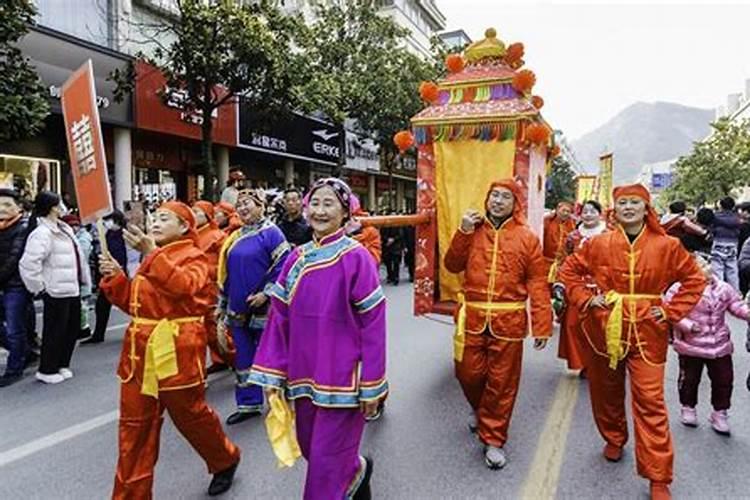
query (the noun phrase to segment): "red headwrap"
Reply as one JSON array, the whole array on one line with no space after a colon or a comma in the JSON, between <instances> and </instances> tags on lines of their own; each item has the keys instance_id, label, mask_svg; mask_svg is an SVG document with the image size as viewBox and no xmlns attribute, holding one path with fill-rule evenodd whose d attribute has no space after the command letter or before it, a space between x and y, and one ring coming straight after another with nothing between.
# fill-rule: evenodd
<instances>
[{"instance_id":1,"label":"red headwrap","mask_svg":"<svg viewBox=\"0 0 750 500\"><path fill-rule=\"evenodd\" d=\"M225 213L226 216L229 217L236 211L233 205L228 202L223 201L218 203L214 206L215 210L220 210ZM214 215L215 217L215 213L214 211Z\"/></svg>"},{"instance_id":2,"label":"red headwrap","mask_svg":"<svg viewBox=\"0 0 750 500\"><path fill-rule=\"evenodd\" d=\"M161 210L166 210L172 212L188 226L188 232L183 236L196 240L197 236L196 229L196 220L192 209L184 203L177 201L169 201L161 204L158 209Z\"/></svg>"},{"instance_id":3,"label":"red headwrap","mask_svg":"<svg viewBox=\"0 0 750 500\"><path fill-rule=\"evenodd\" d=\"M557 209L562 208L560 207L566 206L572 211L574 207L573 203L572 203L568 201L560 201L557 205Z\"/></svg>"},{"instance_id":4,"label":"red headwrap","mask_svg":"<svg viewBox=\"0 0 750 500\"><path fill-rule=\"evenodd\" d=\"M526 225L526 220L523 214L522 198L519 185L512 179L506 179L501 181L496 181L491 184L487 192L485 200L485 210L492 190L496 188L505 188L512 192L514 199L514 205L512 215L513 220L520 225Z\"/></svg>"},{"instance_id":5,"label":"red headwrap","mask_svg":"<svg viewBox=\"0 0 750 500\"><path fill-rule=\"evenodd\" d=\"M194 203L193 207L201 210L205 214L209 225L213 228L217 228L216 223L214 219L215 214L214 211L214 207L212 203L204 200L199 200Z\"/></svg>"},{"instance_id":6,"label":"red headwrap","mask_svg":"<svg viewBox=\"0 0 750 500\"><path fill-rule=\"evenodd\" d=\"M632 184L615 187L613 191L613 199L615 204L620 197L636 197L642 199L646 204L645 224L653 231L662 235L666 235L666 233L661 225L657 214L651 204L651 197L648 189L641 184Z\"/></svg>"}]
</instances>

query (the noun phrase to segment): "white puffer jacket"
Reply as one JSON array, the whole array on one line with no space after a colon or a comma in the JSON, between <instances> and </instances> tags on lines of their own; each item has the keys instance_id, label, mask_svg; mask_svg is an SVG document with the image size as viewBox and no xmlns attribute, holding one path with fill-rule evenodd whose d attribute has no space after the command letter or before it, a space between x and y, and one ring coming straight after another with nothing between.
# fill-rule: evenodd
<instances>
[{"instance_id":1,"label":"white puffer jacket","mask_svg":"<svg viewBox=\"0 0 750 500\"><path fill-rule=\"evenodd\" d=\"M37 226L29 236L24 253L19 263L19 269L21 277L27 289L33 294L45 292L52 297L59 298L80 296L81 284L90 284L91 280L88 264L82 256L80 247L72 230L67 224L51 220L45 217L39 217ZM82 283L79 282L78 262L80 261ZM80 255L77 263L76 251Z\"/></svg>"}]
</instances>

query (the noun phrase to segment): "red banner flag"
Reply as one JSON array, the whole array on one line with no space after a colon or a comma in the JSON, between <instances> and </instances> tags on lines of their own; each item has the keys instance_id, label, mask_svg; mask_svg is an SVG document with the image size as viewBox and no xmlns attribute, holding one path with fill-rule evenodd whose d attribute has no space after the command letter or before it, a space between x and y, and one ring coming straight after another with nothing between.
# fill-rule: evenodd
<instances>
[{"instance_id":1,"label":"red banner flag","mask_svg":"<svg viewBox=\"0 0 750 500\"><path fill-rule=\"evenodd\" d=\"M92 63L90 59L68 78L62 88L61 100L69 154L81 221L86 225L111 212L113 208L102 134L97 104Z\"/></svg>"}]
</instances>

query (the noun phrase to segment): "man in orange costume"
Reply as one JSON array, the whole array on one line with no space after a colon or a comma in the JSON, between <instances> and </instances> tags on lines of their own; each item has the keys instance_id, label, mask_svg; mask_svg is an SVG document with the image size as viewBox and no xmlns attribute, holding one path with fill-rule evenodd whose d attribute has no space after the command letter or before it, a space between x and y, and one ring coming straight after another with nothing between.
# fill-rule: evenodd
<instances>
[{"instance_id":1,"label":"man in orange costume","mask_svg":"<svg viewBox=\"0 0 750 500\"><path fill-rule=\"evenodd\" d=\"M465 272L463 292L459 298L456 334L454 341L457 377L467 399L475 413L478 436L485 445L485 463L492 469L502 468L507 461L503 447L507 439L508 428L520 381L523 343L528 331L526 301L531 298L531 329L536 350L543 349L552 333L552 315L545 263L539 240L527 225L522 213L519 188L511 179L491 184L485 201L486 215L471 210L466 213L444 259L445 268L453 273Z\"/></svg>"},{"instance_id":2,"label":"man in orange costume","mask_svg":"<svg viewBox=\"0 0 750 500\"><path fill-rule=\"evenodd\" d=\"M215 213L213 204L207 201L200 201L194 202L193 209L197 226L197 245L208 257L210 268L209 280L213 287L213 296L218 299L217 272L219 253L227 235L219 228L214 218ZM207 375L224 370L233 365L234 353L230 335L226 331L227 347L222 347L218 341L215 309L206 315L206 327L208 339L208 344L211 356L212 364L207 370Z\"/></svg>"},{"instance_id":3,"label":"man in orange costume","mask_svg":"<svg viewBox=\"0 0 750 500\"><path fill-rule=\"evenodd\" d=\"M214 208L215 218L218 228L225 232L226 237L243 225L239 217L236 213L234 205L224 201L216 204Z\"/></svg>"},{"instance_id":4,"label":"man in orange costume","mask_svg":"<svg viewBox=\"0 0 750 500\"><path fill-rule=\"evenodd\" d=\"M669 487L673 477L673 451L665 402L663 382L670 326L685 317L699 300L706 282L693 257L684 249L678 240L666 235L652 206L649 193L641 184L617 187L613 194L617 224L615 230L592 238L578 251L567 258L559 273L572 306L578 308L583 314L583 331L591 351L587 365L594 420L605 442L604 455L608 461L619 462L628 436L625 409L625 376L629 373L635 436L635 450L638 473L651 481L651 498L661 500L671 498ZM676 282L681 282L680 291L669 304L662 303L662 294ZM591 279L596 284L595 289L590 286Z\"/></svg>"},{"instance_id":5,"label":"man in orange costume","mask_svg":"<svg viewBox=\"0 0 750 500\"><path fill-rule=\"evenodd\" d=\"M376 264L376 268L380 266L382 254L382 250L380 232L377 228L370 226L363 226L358 219L360 217L366 217L370 215L362 208L359 199L356 195L352 195L352 217L345 227L348 236L354 239L364 246L372 256Z\"/></svg>"},{"instance_id":6,"label":"man in orange costume","mask_svg":"<svg viewBox=\"0 0 750 500\"><path fill-rule=\"evenodd\" d=\"M565 243L570 233L574 231L576 227L575 222L572 217L573 205L566 201L561 201L557 206L554 213L545 217L543 229L543 249L544 257L547 263L548 282L553 284L556 280L557 270L565 258Z\"/></svg>"},{"instance_id":7,"label":"man in orange costume","mask_svg":"<svg viewBox=\"0 0 750 500\"><path fill-rule=\"evenodd\" d=\"M115 260L103 255L99 266L104 277L100 285L108 300L133 317L124 340L118 371L121 387L119 431L119 455L113 494L114 499L152 499L153 473L159 451L159 437L165 409L180 432L205 461L213 477L208 492L212 496L226 492L231 486L240 457L240 450L225 436L218 417L206 403L204 370L206 346L206 333L203 319L215 302L209 280L209 265L205 254L196 247L195 218L189 206L179 202L166 202L156 212L148 235L131 225L124 235L128 244L140 251L145 257L133 279L129 280Z\"/></svg>"}]
</instances>

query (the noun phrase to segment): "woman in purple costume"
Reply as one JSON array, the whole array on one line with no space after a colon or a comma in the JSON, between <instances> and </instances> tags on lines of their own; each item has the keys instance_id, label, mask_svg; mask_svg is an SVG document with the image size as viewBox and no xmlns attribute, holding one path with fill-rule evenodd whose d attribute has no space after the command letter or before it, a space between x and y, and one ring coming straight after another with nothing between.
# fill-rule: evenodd
<instances>
[{"instance_id":1,"label":"woman in purple costume","mask_svg":"<svg viewBox=\"0 0 750 500\"><path fill-rule=\"evenodd\" d=\"M369 499L373 461L358 454L366 417L376 414L379 403L387 396L385 300L371 256L363 246L345 235L343 227L350 214L351 189L343 182L334 178L319 180L311 190L307 207L310 223L314 231L314 241L293 249L271 291L271 310L249 379L271 391L282 391L287 399L295 401L297 439L308 465L304 494L304 500Z\"/></svg>"}]
</instances>

